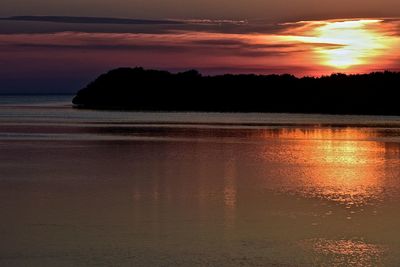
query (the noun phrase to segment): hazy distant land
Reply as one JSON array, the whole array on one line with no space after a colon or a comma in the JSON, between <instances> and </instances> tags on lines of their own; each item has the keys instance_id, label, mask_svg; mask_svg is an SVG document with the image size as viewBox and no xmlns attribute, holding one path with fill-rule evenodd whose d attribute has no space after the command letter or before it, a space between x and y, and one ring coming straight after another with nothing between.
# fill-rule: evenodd
<instances>
[{"instance_id":1,"label":"hazy distant land","mask_svg":"<svg viewBox=\"0 0 400 267\"><path fill-rule=\"evenodd\" d=\"M144 111L188 111L233 112L266 112L301 113L400 115L400 107L398 103L398 84L400 84L400 72L376 72L368 74L357 74L353 75L337 74L315 78L311 77L298 78L290 74L278 75L234 75L230 74L215 76L203 76L195 70L174 74L165 71L151 70L146 70L142 68L119 68L102 75L86 87L79 91L73 100L74 105L81 108L102 109L120 109Z\"/></svg>"}]
</instances>

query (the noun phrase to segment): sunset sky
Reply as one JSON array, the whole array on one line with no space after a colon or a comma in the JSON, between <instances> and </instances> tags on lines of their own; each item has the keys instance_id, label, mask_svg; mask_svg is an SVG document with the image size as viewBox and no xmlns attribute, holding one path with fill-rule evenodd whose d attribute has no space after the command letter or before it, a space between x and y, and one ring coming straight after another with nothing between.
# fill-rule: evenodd
<instances>
[{"instance_id":1,"label":"sunset sky","mask_svg":"<svg viewBox=\"0 0 400 267\"><path fill-rule=\"evenodd\" d=\"M117 67L138 66L176 71L181 71L194 68L205 74L242 73L289 73L299 76L319 76L337 72L354 73L387 70L400 70L400 2L392 0L376 1L322 1L309 0L287 1L224 1L191 1L119 0L115 1L91 0L51 1L3 0L0 9L0 71L0 93L54 93L75 92L101 73ZM22 18L13 16L32 16Z\"/></svg>"}]
</instances>

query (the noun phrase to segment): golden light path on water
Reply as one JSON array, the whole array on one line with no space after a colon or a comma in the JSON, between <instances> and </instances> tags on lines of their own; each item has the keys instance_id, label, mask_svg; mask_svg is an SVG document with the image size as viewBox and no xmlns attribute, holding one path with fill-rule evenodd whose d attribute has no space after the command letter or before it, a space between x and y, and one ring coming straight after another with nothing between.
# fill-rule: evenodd
<instances>
[{"instance_id":1,"label":"golden light path on water","mask_svg":"<svg viewBox=\"0 0 400 267\"><path fill-rule=\"evenodd\" d=\"M277 161L285 160L289 163L288 172L282 170L276 175L290 177L282 190L283 195L291 194L299 199L308 199L312 201L316 201L314 210L322 209L315 214L316 218L313 224L316 228L327 229L332 232L338 231L335 237L313 238L300 241L299 245L304 249L331 259L330 264L320 266L373 266L381 260L388 249L383 245L371 243L358 237L354 232L364 233L371 230L360 226L367 221L373 221L376 216L380 205L386 197L385 192L390 186L385 178L388 169L387 162L388 152L383 144L375 141L378 133L371 131L364 131L357 129L324 129L284 129L276 133L266 133L265 138L277 137L288 142L289 147L278 150L281 151L273 155L269 153L265 155L266 161L270 162L273 156ZM341 237L349 228L354 237Z\"/></svg>"},{"instance_id":2,"label":"golden light path on water","mask_svg":"<svg viewBox=\"0 0 400 267\"><path fill-rule=\"evenodd\" d=\"M292 144L292 148L286 153L279 154L287 161L291 161L296 166L301 166L300 179L294 181L290 181L296 188L296 194L299 193L307 197L318 198L351 208L368 205L370 201L379 201L382 196L380 191L383 187L381 178L383 175L381 165L382 165L385 152L385 148L379 143L370 141L374 137L374 133L367 133L354 129L339 130L335 131L330 129L322 129L306 131L297 129L285 130L279 133L279 138L288 139L293 139Z\"/></svg>"}]
</instances>

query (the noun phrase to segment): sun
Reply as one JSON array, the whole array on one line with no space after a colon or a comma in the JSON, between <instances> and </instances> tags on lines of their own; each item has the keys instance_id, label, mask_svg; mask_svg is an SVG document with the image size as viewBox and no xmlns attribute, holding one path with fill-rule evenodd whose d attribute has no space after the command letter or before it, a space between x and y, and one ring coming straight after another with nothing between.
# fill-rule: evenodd
<instances>
[{"instance_id":1,"label":"sun","mask_svg":"<svg viewBox=\"0 0 400 267\"><path fill-rule=\"evenodd\" d=\"M322 64L334 67L340 69L346 69L353 66L367 64L371 58L378 56L385 47L385 40L381 34L372 27L382 21L378 20L358 20L354 21L348 21L330 22L320 27L315 29L316 39L322 44L328 44L325 46L320 46L315 49L320 56Z\"/></svg>"},{"instance_id":2,"label":"sun","mask_svg":"<svg viewBox=\"0 0 400 267\"><path fill-rule=\"evenodd\" d=\"M297 23L312 26L307 30L297 35L285 36L286 40L297 42L312 46L311 50L314 54L313 58L317 64L335 69L348 69L363 65L373 63L376 58L384 54L387 49L391 47L391 43L393 39L382 31L382 26L383 20L373 19L360 19L356 20L328 21L317 21L299 22Z\"/></svg>"}]
</instances>

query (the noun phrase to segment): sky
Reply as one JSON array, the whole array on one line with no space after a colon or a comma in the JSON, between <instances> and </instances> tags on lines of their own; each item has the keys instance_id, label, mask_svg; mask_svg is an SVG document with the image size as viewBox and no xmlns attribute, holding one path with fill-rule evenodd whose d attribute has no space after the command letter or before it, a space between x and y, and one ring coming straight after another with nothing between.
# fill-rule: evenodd
<instances>
[{"instance_id":1,"label":"sky","mask_svg":"<svg viewBox=\"0 0 400 267\"><path fill-rule=\"evenodd\" d=\"M286 0L172 0L72 0L64 1L42 0L1 0L0 16L33 15L87 16L99 16L118 17L141 18L145 19L152 18L205 19L251 19L258 18L282 21L296 19L317 19L359 17L394 16L400 16L400 1L396 0Z\"/></svg>"},{"instance_id":2,"label":"sky","mask_svg":"<svg viewBox=\"0 0 400 267\"><path fill-rule=\"evenodd\" d=\"M365 73L373 71L400 70L400 1L385 0L381 1L335 0L318 1L312 0L282 1L265 1L255 0L245 1L207 0L203 1L153 0L117 0L112 2L100 0L61 1L37 0L2 0L0 11L0 94L27 93L74 93L101 74L113 68L139 66L176 72L192 69L197 69L205 75L232 73L282 74L289 73L298 76L319 76L334 73Z\"/></svg>"}]
</instances>

